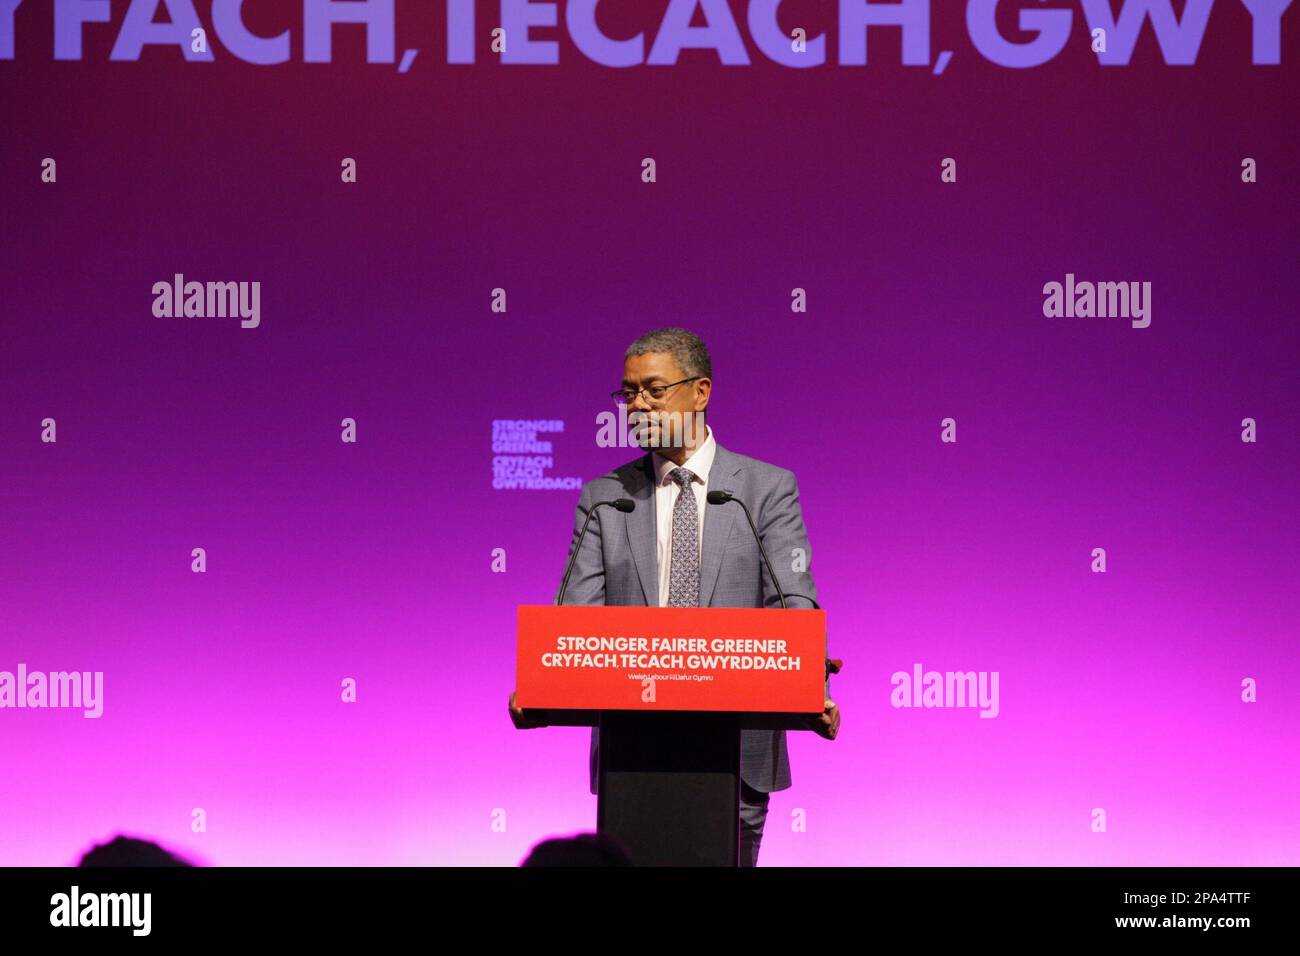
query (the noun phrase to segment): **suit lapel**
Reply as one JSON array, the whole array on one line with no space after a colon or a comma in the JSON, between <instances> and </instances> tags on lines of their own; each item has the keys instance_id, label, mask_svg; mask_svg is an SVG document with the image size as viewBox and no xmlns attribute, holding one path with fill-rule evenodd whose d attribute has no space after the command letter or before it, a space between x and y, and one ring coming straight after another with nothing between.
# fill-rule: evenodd
<instances>
[{"instance_id":1,"label":"suit lapel","mask_svg":"<svg viewBox=\"0 0 1300 956\"><path fill-rule=\"evenodd\" d=\"M702 550L700 589L700 607L711 606L712 595L718 579L725 546L738 505L733 502L721 505L706 505ZM725 490L733 493L737 491L733 479L741 470L741 465L734 455L717 445L707 484L709 490Z\"/></svg>"},{"instance_id":2,"label":"suit lapel","mask_svg":"<svg viewBox=\"0 0 1300 956\"><path fill-rule=\"evenodd\" d=\"M628 539L640 580L646 606L658 606L659 600L657 562L657 537L656 506L651 455L647 453L635 473L638 477L637 486L631 490L636 509L625 517Z\"/></svg>"}]
</instances>

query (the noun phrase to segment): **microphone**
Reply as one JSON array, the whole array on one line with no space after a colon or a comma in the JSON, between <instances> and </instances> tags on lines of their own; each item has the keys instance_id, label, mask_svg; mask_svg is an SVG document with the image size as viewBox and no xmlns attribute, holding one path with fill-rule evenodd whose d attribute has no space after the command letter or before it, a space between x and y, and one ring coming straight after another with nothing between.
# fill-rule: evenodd
<instances>
[{"instance_id":1,"label":"microphone","mask_svg":"<svg viewBox=\"0 0 1300 956\"><path fill-rule=\"evenodd\" d=\"M723 490L712 490L707 493L708 504L719 505L729 502L734 502L740 505L745 514L759 548L762 559L779 597L782 609L788 609L786 597L776 576L774 570L758 532L750 511L742 500ZM795 595L801 597L807 597L803 595Z\"/></svg>"},{"instance_id":2,"label":"microphone","mask_svg":"<svg viewBox=\"0 0 1300 956\"><path fill-rule=\"evenodd\" d=\"M588 512L575 546L568 562L556 605L562 605L564 597L575 562L593 516L600 507L608 505L625 514L633 512L635 508L635 502L628 498L620 498L615 500L601 501L592 506Z\"/></svg>"}]
</instances>

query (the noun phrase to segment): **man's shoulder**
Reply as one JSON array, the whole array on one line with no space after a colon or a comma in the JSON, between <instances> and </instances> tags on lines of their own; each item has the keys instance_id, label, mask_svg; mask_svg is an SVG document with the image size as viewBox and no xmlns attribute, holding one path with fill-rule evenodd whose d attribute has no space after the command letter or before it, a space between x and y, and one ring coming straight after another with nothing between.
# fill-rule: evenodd
<instances>
[{"instance_id":1,"label":"man's shoulder","mask_svg":"<svg viewBox=\"0 0 1300 956\"><path fill-rule=\"evenodd\" d=\"M766 484L778 484L795 479L795 474L791 469L753 457L720 448L721 460L730 462L731 469L747 473L751 478Z\"/></svg>"},{"instance_id":2,"label":"man's shoulder","mask_svg":"<svg viewBox=\"0 0 1300 956\"><path fill-rule=\"evenodd\" d=\"M603 494L625 495L647 480L646 472L649 455L643 454L597 477L584 482L582 489L583 497L598 497Z\"/></svg>"}]
</instances>

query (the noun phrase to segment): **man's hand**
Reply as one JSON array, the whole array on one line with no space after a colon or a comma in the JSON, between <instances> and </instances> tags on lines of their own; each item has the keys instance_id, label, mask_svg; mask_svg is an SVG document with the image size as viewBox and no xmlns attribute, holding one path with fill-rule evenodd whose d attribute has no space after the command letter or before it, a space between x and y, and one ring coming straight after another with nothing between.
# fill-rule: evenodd
<instances>
[{"instance_id":1,"label":"man's hand","mask_svg":"<svg viewBox=\"0 0 1300 956\"><path fill-rule=\"evenodd\" d=\"M511 720L516 729L528 729L546 726L545 723L529 715L525 714L524 710L516 706L516 692L512 690L509 696L508 707Z\"/></svg>"},{"instance_id":2,"label":"man's hand","mask_svg":"<svg viewBox=\"0 0 1300 956\"><path fill-rule=\"evenodd\" d=\"M834 740L837 736L841 720L838 706L831 698L825 698L824 703L824 712L818 717L810 718L810 723L813 730L828 740Z\"/></svg>"}]
</instances>

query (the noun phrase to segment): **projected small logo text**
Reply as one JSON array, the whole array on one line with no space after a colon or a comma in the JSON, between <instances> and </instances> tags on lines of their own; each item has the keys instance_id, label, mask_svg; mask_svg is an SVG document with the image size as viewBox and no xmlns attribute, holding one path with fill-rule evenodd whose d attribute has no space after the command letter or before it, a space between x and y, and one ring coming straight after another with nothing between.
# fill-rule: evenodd
<instances>
[{"instance_id":1,"label":"projected small logo text","mask_svg":"<svg viewBox=\"0 0 1300 956\"><path fill-rule=\"evenodd\" d=\"M550 473L555 467L553 442L538 435L564 433L563 420L493 420L492 425L492 486L494 490L574 490L582 487L582 478L575 476L557 476Z\"/></svg>"}]
</instances>

